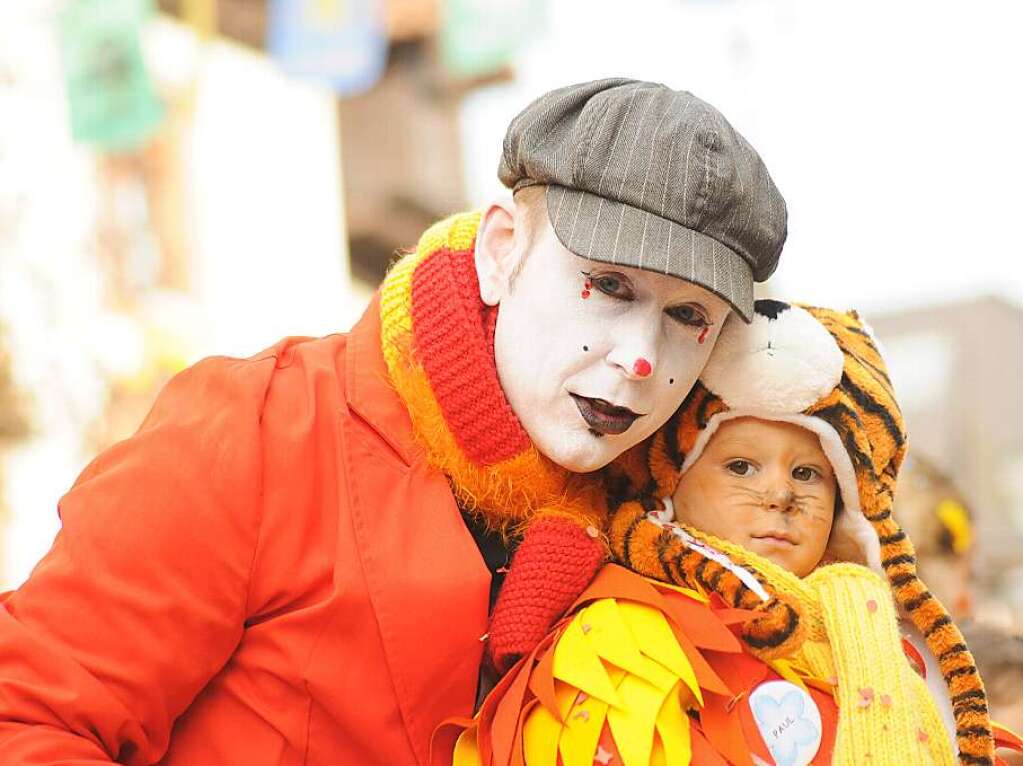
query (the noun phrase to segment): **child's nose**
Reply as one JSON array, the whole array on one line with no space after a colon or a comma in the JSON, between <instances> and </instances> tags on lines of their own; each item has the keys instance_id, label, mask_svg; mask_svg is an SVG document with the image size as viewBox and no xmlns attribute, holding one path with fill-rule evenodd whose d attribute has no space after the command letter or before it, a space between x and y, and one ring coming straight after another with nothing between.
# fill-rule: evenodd
<instances>
[{"instance_id":1,"label":"child's nose","mask_svg":"<svg viewBox=\"0 0 1023 766\"><path fill-rule=\"evenodd\" d=\"M776 483L767 493L767 510L786 512L791 509L793 505L794 494L791 487L786 483Z\"/></svg>"}]
</instances>

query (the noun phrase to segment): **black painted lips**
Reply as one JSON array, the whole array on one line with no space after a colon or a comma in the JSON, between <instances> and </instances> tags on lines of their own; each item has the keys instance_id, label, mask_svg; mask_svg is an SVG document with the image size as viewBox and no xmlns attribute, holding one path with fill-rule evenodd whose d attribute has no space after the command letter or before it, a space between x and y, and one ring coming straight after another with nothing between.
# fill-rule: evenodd
<instances>
[{"instance_id":1,"label":"black painted lips","mask_svg":"<svg viewBox=\"0 0 1023 766\"><path fill-rule=\"evenodd\" d=\"M615 406L601 399L589 398L572 394L573 399L582 417L592 431L602 435L607 434L616 435L626 432L640 415L624 407Z\"/></svg>"}]
</instances>

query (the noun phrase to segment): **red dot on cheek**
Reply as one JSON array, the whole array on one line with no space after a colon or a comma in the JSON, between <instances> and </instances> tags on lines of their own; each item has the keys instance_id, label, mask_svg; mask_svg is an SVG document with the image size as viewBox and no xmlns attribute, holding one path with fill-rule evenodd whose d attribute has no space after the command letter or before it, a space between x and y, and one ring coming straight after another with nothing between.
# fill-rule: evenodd
<instances>
[{"instance_id":1,"label":"red dot on cheek","mask_svg":"<svg viewBox=\"0 0 1023 766\"><path fill-rule=\"evenodd\" d=\"M646 377L650 375L652 371L652 366L649 361L643 358L639 358L634 363L633 370L636 375L642 377Z\"/></svg>"}]
</instances>

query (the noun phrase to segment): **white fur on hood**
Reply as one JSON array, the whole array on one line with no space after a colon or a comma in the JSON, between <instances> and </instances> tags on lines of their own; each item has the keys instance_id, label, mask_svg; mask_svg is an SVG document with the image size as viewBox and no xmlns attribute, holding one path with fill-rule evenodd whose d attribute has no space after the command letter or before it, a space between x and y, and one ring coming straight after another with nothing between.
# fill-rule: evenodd
<instances>
[{"instance_id":1,"label":"white fur on hood","mask_svg":"<svg viewBox=\"0 0 1023 766\"><path fill-rule=\"evenodd\" d=\"M754 409L787 414L800 413L832 391L841 380L844 358L833 336L808 312L798 306L789 306L772 318L756 312L750 325L731 317L724 327L701 378L705 386L723 400L732 409Z\"/></svg>"}]
</instances>

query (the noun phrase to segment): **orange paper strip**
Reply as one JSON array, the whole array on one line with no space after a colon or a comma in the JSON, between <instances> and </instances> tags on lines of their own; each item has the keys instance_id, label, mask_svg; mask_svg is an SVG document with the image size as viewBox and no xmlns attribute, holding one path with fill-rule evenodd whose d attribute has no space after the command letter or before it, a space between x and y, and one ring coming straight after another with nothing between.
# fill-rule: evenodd
<instances>
[{"instance_id":1,"label":"orange paper strip","mask_svg":"<svg viewBox=\"0 0 1023 766\"><path fill-rule=\"evenodd\" d=\"M708 741L701 730L698 724L691 722L692 765L696 766L730 766L728 762L720 755L716 752L714 748Z\"/></svg>"},{"instance_id":2,"label":"orange paper strip","mask_svg":"<svg viewBox=\"0 0 1023 766\"><path fill-rule=\"evenodd\" d=\"M719 695L708 695L700 716L702 728L706 737L719 753L724 756L735 766L754 766L749 754L750 748L745 739L744 734L739 718L738 707L747 701L744 697L733 704L732 701Z\"/></svg>"}]
</instances>

